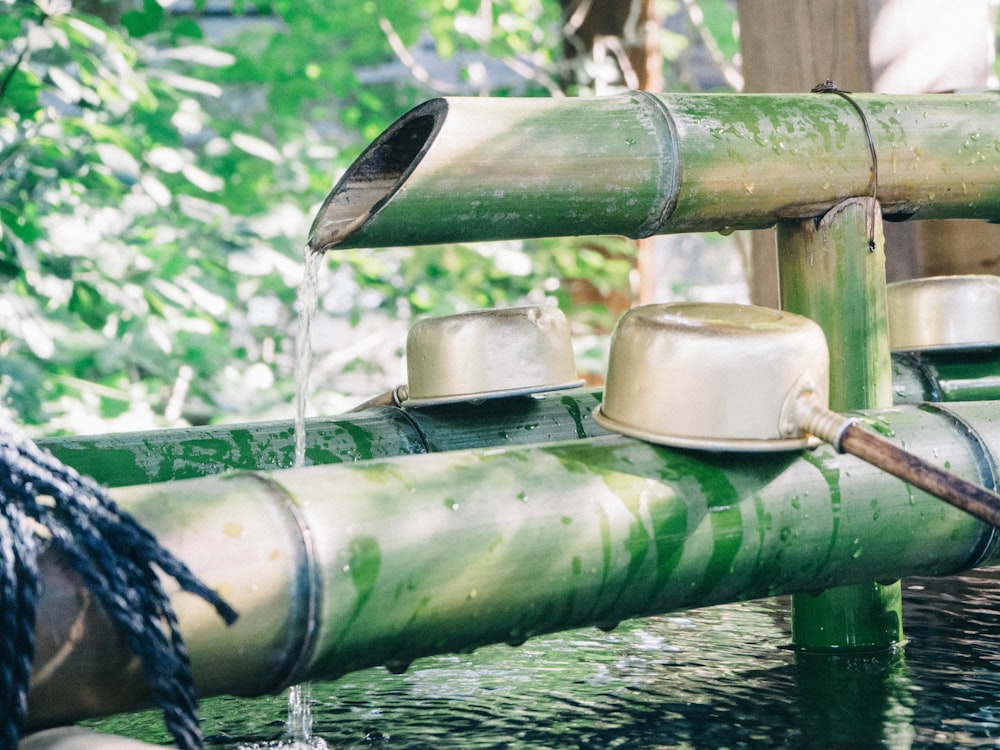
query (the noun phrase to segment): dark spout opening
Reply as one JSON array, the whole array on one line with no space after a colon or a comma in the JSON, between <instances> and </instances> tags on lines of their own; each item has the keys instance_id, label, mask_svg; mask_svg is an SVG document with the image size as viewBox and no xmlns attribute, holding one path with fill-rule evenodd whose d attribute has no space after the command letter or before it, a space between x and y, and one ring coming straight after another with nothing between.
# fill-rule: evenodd
<instances>
[{"instance_id":1,"label":"dark spout opening","mask_svg":"<svg viewBox=\"0 0 1000 750\"><path fill-rule=\"evenodd\" d=\"M308 245L312 252L324 252L343 242L389 201L412 172L433 142L443 123L448 107L447 101L439 98L421 104L400 118L376 139L348 169L326 197L310 229Z\"/></svg>"}]
</instances>

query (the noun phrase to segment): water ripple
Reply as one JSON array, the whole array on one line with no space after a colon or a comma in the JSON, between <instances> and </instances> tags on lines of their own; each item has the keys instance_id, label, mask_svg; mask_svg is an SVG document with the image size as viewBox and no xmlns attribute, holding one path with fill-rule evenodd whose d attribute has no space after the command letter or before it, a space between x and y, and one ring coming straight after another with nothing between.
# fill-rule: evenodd
<instances>
[{"instance_id":1,"label":"water ripple","mask_svg":"<svg viewBox=\"0 0 1000 750\"><path fill-rule=\"evenodd\" d=\"M381 747L399 750L459 748L463 750L575 748L853 748L1000 747L1000 578L994 569L943 579L912 579L904 582L904 624L909 644L895 655L838 657L800 655L787 648L790 639L788 599L742 603L623 623L610 633L591 628L533 640L519 647L495 646L467 655L421 659L401 676L379 669L352 674L338 681L312 684L313 733L332 750ZM203 701L204 730L210 746L234 750L283 741L287 706L284 696L251 699L219 698ZM143 738L141 715L95 723L100 728Z\"/></svg>"}]
</instances>

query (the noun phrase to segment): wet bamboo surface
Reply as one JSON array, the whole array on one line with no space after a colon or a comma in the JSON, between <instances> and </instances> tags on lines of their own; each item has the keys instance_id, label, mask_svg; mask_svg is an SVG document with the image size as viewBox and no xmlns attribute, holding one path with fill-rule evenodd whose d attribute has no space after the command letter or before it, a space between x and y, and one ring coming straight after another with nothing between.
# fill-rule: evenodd
<instances>
[{"instance_id":1,"label":"wet bamboo surface","mask_svg":"<svg viewBox=\"0 0 1000 750\"><path fill-rule=\"evenodd\" d=\"M116 489L113 496L243 615L229 630L203 602L181 593L174 597L201 694L260 695L309 678L326 679L379 664L400 670L419 656L466 650L497 642L519 643L535 635L587 625L609 626L626 618L909 575L946 575L981 564L995 554L993 529L876 468L824 445L812 451L757 455L671 450L616 435L542 444L449 451L270 472L244 472ZM48 558L39 614L38 646L29 720L35 727L134 708L145 700L138 666L76 580ZM995 488L1000 439L994 401L943 406L905 406L864 414L867 427L974 483Z\"/></svg>"},{"instance_id":2,"label":"wet bamboo surface","mask_svg":"<svg viewBox=\"0 0 1000 750\"><path fill-rule=\"evenodd\" d=\"M916 459L910 454L876 434L852 424L845 429L840 441L840 447L843 452L859 457L905 481L1000 529L1000 497L975 484L951 476L938 467Z\"/></svg>"},{"instance_id":3,"label":"wet bamboo surface","mask_svg":"<svg viewBox=\"0 0 1000 750\"><path fill-rule=\"evenodd\" d=\"M873 161L878 173L878 199L886 217L895 220L953 218L997 219L1000 189L1000 97L995 94L899 95L853 94L850 101L834 94L656 94L628 92L594 99L434 99L403 116L370 146L332 189L312 225L309 244L315 250L597 234L642 237L654 234L760 228L782 220L814 218L848 198L873 194Z\"/></svg>"},{"instance_id":4,"label":"wet bamboo surface","mask_svg":"<svg viewBox=\"0 0 1000 750\"><path fill-rule=\"evenodd\" d=\"M359 413L307 420L307 465L349 462L390 456L476 447L521 445L608 434L589 416L602 397L600 389L589 388L523 398L404 411L386 406ZM292 467L294 456L294 424L289 420L196 427L101 435L50 438L37 441L67 464L107 485L118 486L192 478L233 470L272 470ZM892 354L893 397L896 404L1000 400L1000 346L971 349L899 352Z\"/></svg>"},{"instance_id":5,"label":"wet bamboo surface","mask_svg":"<svg viewBox=\"0 0 1000 750\"><path fill-rule=\"evenodd\" d=\"M893 402L885 266L885 245L880 207L874 198L850 198L836 205L817 220L779 221L776 231L781 307L813 319L824 329L830 354L829 405L834 412L890 407ZM897 580L874 580L818 593L798 594L792 598L792 640L798 648L817 650L840 649L862 650L891 648L903 642L901 583Z\"/></svg>"},{"instance_id":6,"label":"wet bamboo surface","mask_svg":"<svg viewBox=\"0 0 1000 750\"><path fill-rule=\"evenodd\" d=\"M600 403L600 390L582 389L424 408L373 407L362 412L306 420L306 465L352 462L390 456L486 446L507 446L564 440L608 434L590 418L592 410ZM61 460L109 487L193 478L230 470L272 470L292 467L294 462L294 422L279 421L183 428L102 435L53 438L37 441Z\"/></svg>"}]
</instances>

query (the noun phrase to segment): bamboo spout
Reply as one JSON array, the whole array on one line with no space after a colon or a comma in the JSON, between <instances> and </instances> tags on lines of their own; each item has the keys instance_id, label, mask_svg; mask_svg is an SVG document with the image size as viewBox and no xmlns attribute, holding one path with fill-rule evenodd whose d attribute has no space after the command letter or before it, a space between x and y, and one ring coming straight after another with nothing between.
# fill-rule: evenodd
<instances>
[{"instance_id":1,"label":"bamboo spout","mask_svg":"<svg viewBox=\"0 0 1000 750\"><path fill-rule=\"evenodd\" d=\"M878 197L887 218L1000 218L1000 98L994 94L897 96L854 94L865 118L841 97L817 94L659 94L630 92L595 99L449 98L430 100L403 116L372 143L332 189L317 214L308 238L311 250L615 233L635 238L654 234L767 227L779 220L815 217L848 197L871 194L873 144L878 168Z\"/></svg>"},{"instance_id":2,"label":"bamboo spout","mask_svg":"<svg viewBox=\"0 0 1000 750\"><path fill-rule=\"evenodd\" d=\"M370 145L327 196L310 229L309 246L315 251L360 245L429 244L443 241L609 233L649 236L669 213L677 181L670 123L656 97L637 91L627 95L591 100L442 98L425 102L398 120Z\"/></svg>"}]
</instances>

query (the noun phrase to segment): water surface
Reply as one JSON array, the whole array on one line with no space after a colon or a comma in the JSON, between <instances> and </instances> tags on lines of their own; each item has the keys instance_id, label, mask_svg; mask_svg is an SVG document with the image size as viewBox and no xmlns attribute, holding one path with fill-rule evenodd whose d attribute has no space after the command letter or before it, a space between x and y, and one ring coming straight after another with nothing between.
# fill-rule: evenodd
<instances>
[{"instance_id":1,"label":"water surface","mask_svg":"<svg viewBox=\"0 0 1000 750\"><path fill-rule=\"evenodd\" d=\"M904 580L904 623L909 644L898 653L847 657L807 656L791 651L788 599L747 602L622 623L611 633L589 628L531 640L519 647L494 646L468 654L420 659L402 676L378 668L349 675L339 681L311 684L313 734L332 748L531 748L765 748L880 747L895 748L1000 746L1000 569L986 569L955 578ZM201 702L208 746L232 750L285 741L288 706L285 695L255 699L215 698ZM148 713L101 722L102 728L151 740L167 739L157 728L158 714Z\"/></svg>"}]
</instances>

